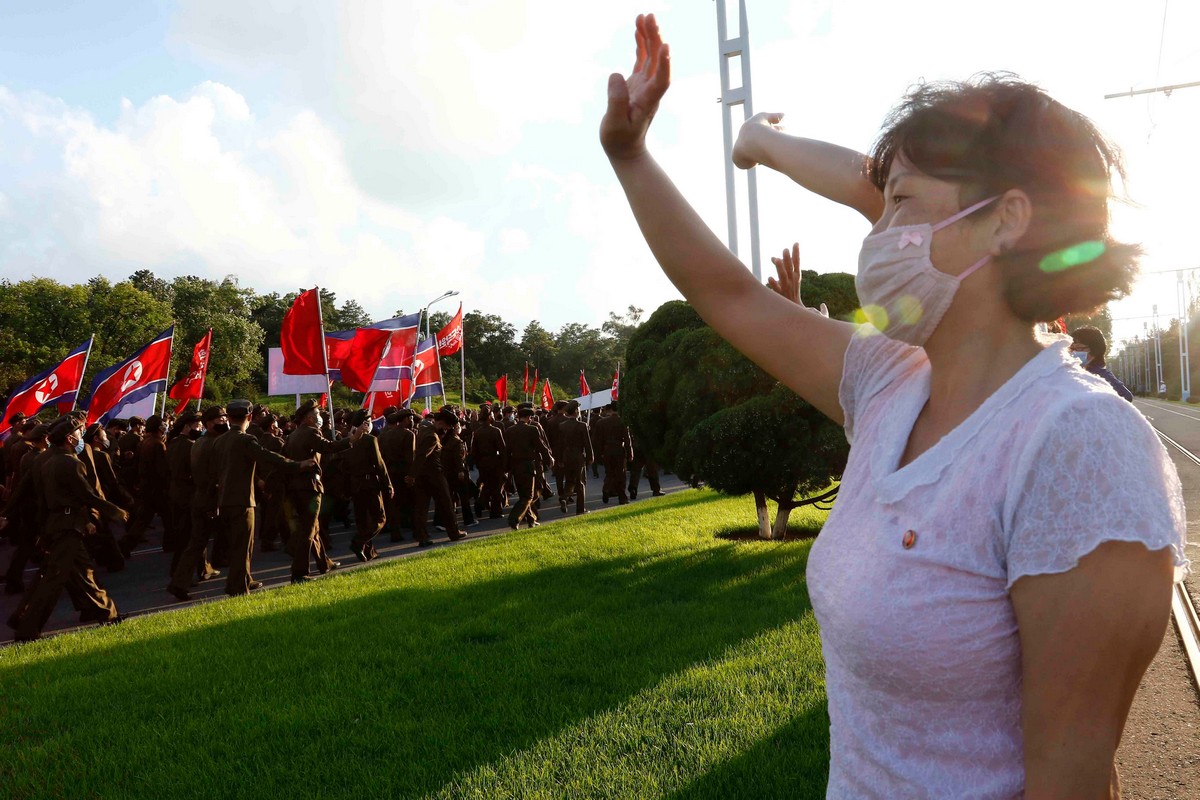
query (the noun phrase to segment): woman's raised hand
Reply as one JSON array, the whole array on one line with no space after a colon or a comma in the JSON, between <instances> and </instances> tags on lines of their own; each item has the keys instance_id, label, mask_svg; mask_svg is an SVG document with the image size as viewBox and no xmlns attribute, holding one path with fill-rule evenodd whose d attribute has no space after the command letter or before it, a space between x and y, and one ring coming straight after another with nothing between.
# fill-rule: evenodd
<instances>
[{"instance_id":1,"label":"woman's raised hand","mask_svg":"<svg viewBox=\"0 0 1200 800\"><path fill-rule=\"evenodd\" d=\"M791 249L784 249L780 258L772 257L771 261L776 267L778 278L768 278L767 286L786 299L803 307L800 296L801 271L800 273L798 243L794 243ZM829 314L826 306L823 302L818 309L807 308L828 318Z\"/></svg>"},{"instance_id":2,"label":"woman's raised hand","mask_svg":"<svg viewBox=\"0 0 1200 800\"><path fill-rule=\"evenodd\" d=\"M645 135L670 81L670 63L669 46L663 42L653 14L638 16L636 23L636 58L633 71L627 79L618 73L610 75L608 85L608 106L600 127L600 139L606 153L613 160L636 158L645 152Z\"/></svg>"},{"instance_id":3,"label":"woman's raised hand","mask_svg":"<svg viewBox=\"0 0 1200 800\"><path fill-rule=\"evenodd\" d=\"M761 112L754 115L743 123L739 131L738 137L732 149L732 161L735 166L741 169L749 169L757 165L761 160L761 149L759 145L762 134L772 131L782 131L781 122L785 114L776 112Z\"/></svg>"}]
</instances>

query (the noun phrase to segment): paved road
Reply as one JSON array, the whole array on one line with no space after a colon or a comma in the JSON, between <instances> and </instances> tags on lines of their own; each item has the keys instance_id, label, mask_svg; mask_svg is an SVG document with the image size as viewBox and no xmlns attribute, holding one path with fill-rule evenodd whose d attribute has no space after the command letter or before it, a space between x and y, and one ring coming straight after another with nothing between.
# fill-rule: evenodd
<instances>
[{"instance_id":1,"label":"paved road","mask_svg":"<svg viewBox=\"0 0 1200 800\"><path fill-rule=\"evenodd\" d=\"M111 574L102 569L97 570L97 580L113 597L121 614L132 615L156 612L224 598L224 576L198 585L190 591L195 600L189 603L180 603L165 592L171 556L161 551L161 528L156 523L143 547L135 552L124 571ZM256 548L253 560L253 578L263 581L269 588L287 585L290 579L290 558L281 551L263 553ZM353 528L335 524L331 532L333 557L344 565L337 572L364 566L348 551ZM43 634L78 628L78 616L64 592ZM393 544L386 533L377 538L378 562L425 552L411 540ZM21 596L0 594L0 646L12 641L13 631L3 623L17 606ZM617 507L617 500L611 500L607 506L601 503L602 480L593 477L588 470L587 507L590 512ZM489 520L486 515L479 526L468 530L468 540L510 531L505 519ZM543 503L542 522L547 525L564 518L554 498ZM688 488L675 475L662 475L662 490L671 493ZM14 548L0 543L0 571L6 570ZM643 478L636 504L651 501L650 489ZM435 531L431 523L429 530L437 546L450 546L445 534ZM31 567L26 573L27 582L32 578L35 570ZM573 504L566 519L574 515Z\"/></svg>"},{"instance_id":2,"label":"paved road","mask_svg":"<svg viewBox=\"0 0 1200 800\"><path fill-rule=\"evenodd\" d=\"M1187 515L1187 527L1188 541L1186 554L1193 564L1193 573L1184 581L1194 602L1200 607L1200 467L1173 448L1168 446L1168 451L1177 468L1182 484ZM1135 404L1155 427L1193 453L1200 456L1200 407L1149 399L1137 399Z\"/></svg>"}]
</instances>

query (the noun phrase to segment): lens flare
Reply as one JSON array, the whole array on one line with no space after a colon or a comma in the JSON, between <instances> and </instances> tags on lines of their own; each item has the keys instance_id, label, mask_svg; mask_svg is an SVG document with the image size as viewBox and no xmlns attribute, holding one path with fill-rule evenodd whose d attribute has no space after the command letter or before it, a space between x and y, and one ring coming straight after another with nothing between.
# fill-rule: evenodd
<instances>
[{"instance_id":1,"label":"lens flare","mask_svg":"<svg viewBox=\"0 0 1200 800\"><path fill-rule=\"evenodd\" d=\"M910 295L903 295L896 302L893 310L900 324L910 325L914 325L920 321L923 316L923 307L917 297Z\"/></svg>"},{"instance_id":2,"label":"lens flare","mask_svg":"<svg viewBox=\"0 0 1200 800\"><path fill-rule=\"evenodd\" d=\"M885 331L888 325L888 315L885 309L876 305L868 305L854 311L853 321L860 325L868 323L879 331Z\"/></svg>"},{"instance_id":3,"label":"lens flare","mask_svg":"<svg viewBox=\"0 0 1200 800\"><path fill-rule=\"evenodd\" d=\"M1104 253L1106 249L1104 242L1095 240L1091 240L1078 243L1046 255L1039 263L1039 267L1043 272L1052 273L1060 272L1093 261Z\"/></svg>"}]
</instances>

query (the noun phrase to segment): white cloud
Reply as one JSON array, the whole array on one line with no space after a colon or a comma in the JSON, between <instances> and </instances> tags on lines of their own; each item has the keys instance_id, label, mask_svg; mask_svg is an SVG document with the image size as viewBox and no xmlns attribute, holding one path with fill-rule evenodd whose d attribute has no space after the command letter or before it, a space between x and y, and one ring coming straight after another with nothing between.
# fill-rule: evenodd
<instances>
[{"instance_id":1,"label":"white cloud","mask_svg":"<svg viewBox=\"0 0 1200 800\"><path fill-rule=\"evenodd\" d=\"M506 254L516 254L524 252L529 249L531 242L530 236L525 230L518 228L504 228L499 232L500 244L500 252ZM0 210L2 207L2 196L0 196Z\"/></svg>"}]
</instances>

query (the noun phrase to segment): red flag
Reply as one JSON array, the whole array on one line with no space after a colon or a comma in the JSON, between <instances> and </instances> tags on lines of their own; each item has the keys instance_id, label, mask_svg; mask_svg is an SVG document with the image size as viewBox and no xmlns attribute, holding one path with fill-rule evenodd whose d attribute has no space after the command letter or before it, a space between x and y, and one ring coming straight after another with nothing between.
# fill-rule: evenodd
<instances>
[{"instance_id":1,"label":"red flag","mask_svg":"<svg viewBox=\"0 0 1200 800\"><path fill-rule=\"evenodd\" d=\"M554 404L554 400L551 392L549 379L546 379L542 391L541 406L544 410L548 411L552 410Z\"/></svg>"},{"instance_id":2,"label":"red flag","mask_svg":"<svg viewBox=\"0 0 1200 800\"><path fill-rule=\"evenodd\" d=\"M173 399L181 401L174 412L178 415L192 399L201 400L204 386L211 348L211 327L195 346L187 374L172 385L168 391L168 396Z\"/></svg>"},{"instance_id":3,"label":"red flag","mask_svg":"<svg viewBox=\"0 0 1200 800\"><path fill-rule=\"evenodd\" d=\"M327 405L327 393L322 393L318 401L318 407L324 409Z\"/></svg>"},{"instance_id":4,"label":"red flag","mask_svg":"<svg viewBox=\"0 0 1200 800\"><path fill-rule=\"evenodd\" d=\"M496 381L495 387L498 400L501 404L507 404L508 400L507 381L507 375L505 375Z\"/></svg>"},{"instance_id":5,"label":"red flag","mask_svg":"<svg viewBox=\"0 0 1200 800\"><path fill-rule=\"evenodd\" d=\"M373 328L357 328L349 353L342 362L340 368L340 380L346 386L356 391L367 392L371 387L371 383L387 349L392 332Z\"/></svg>"},{"instance_id":6,"label":"red flag","mask_svg":"<svg viewBox=\"0 0 1200 800\"><path fill-rule=\"evenodd\" d=\"M614 374L611 391L611 400L618 400L619 388L619 380L620 374L619 363L617 369Z\"/></svg>"},{"instance_id":7,"label":"red flag","mask_svg":"<svg viewBox=\"0 0 1200 800\"><path fill-rule=\"evenodd\" d=\"M110 419L119 416L121 408L128 404L135 403L166 389L174 327L173 325L131 356L101 372L93 379L91 396L89 400L87 424L99 421L106 424Z\"/></svg>"},{"instance_id":8,"label":"red flag","mask_svg":"<svg viewBox=\"0 0 1200 800\"><path fill-rule=\"evenodd\" d=\"M585 377L583 368L581 369L579 378L580 390L581 396L585 396L591 393Z\"/></svg>"},{"instance_id":9,"label":"red flag","mask_svg":"<svg viewBox=\"0 0 1200 800\"><path fill-rule=\"evenodd\" d=\"M461 349L463 342L463 314L462 303L454 318L437 333L437 349L440 356L449 356L455 354Z\"/></svg>"},{"instance_id":10,"label":"red flag","mask_svg":"<svg viewBox=\"0 0 1200 800\"><path fill-rule=\"evenodd\" d=\"M280 342L283 358L283 373L289 375L326 375L325 341L322 326L319 291L315 288L300 294L286 313L282 325Z\"/></svg>"},{"instance_id":11,"label":"red flag","mask_svg":"<svg viewBox=\"0 0 1200 800\"><path fill-rule=\"evenodd\" d=\"M529 377L528 362L525 362L524 370L523 385L522 391L523 395L529 395L530 393ZM534 385L536 389L536 380Z\"/></svg>"},{"instance_id":12,"label":"red flag","mask_svg":"<svg viewBox=\"0 0 1200 800\"><path fill-rule=\"evenodd\" d=\"M54 367L31 378L11 393L0 420L0 439L8 434L10 427L9 419L19 411L30 418L48 405L56 404L60 413L70 412L82 382L93 339L90 339L70 352L64 360Z\"/></svg>"}]
</instances>

